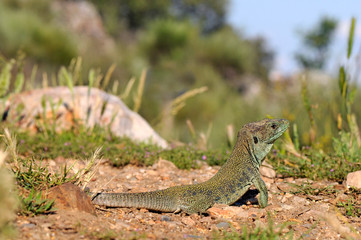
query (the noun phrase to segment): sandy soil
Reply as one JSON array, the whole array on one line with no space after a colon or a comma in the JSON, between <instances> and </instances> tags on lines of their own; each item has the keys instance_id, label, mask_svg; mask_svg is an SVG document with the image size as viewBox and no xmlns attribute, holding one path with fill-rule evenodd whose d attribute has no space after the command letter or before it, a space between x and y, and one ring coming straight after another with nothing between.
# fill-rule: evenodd
<instances>
[{"instance_id":1,"label":"sandy soil","mask_svg":"<svg viewBox=\"0 0 361 240\"><path fill-rule=\"evenodd\" d=\"M338 201L346 202L351 198L351 194L344 185L338 183L324 181L311 183L315 187L329 187L332 191L311 195L300 193L294 194L295 189L291 183L302 184L307 179L279 178L264 178L269 190L269 205L263 209L259 208L257 202L257 190L251 190L235 204L231 206L216 205L210 209L207 214L198 215L194 214L190 216L183 214L153 212L145 209L119 208L104 208L96 207L96 214L72 210L58 210L55 214L43 215L32 217L19 216L16 221L16 226L18 230L18 239L147 239L213 239L217 231L221 235L227 232L242 232L243 227L248 226L251 230L258 226L267 227L269 218L271 218L276 229L283 223L287 222L291 223L281 231L285 233L294 231L294 239L338 239L350 236L356 239L360 238L361 222L359 218L346 216L343 210L336 207ZM96 176L87 186L91 189L99 189L112 192L136 192L163 189L171 186L189 184L205 181L211 177L218 171L219 167L211 167L204 165L199 169L189 170L180 170L168 161L163 161L150 167L127 166L122 168L115 168L106 163L101 165ZM65 162L58 160L49 160L48 165L55 169ZM361 196L356 195L357 200L361 202Z\"/></svg>"}]
</instances>

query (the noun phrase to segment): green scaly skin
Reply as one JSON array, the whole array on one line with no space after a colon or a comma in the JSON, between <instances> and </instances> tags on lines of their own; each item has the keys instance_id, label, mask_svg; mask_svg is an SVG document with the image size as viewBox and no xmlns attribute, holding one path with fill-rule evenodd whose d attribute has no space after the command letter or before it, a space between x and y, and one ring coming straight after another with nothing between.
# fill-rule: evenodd
<instances>
[{"instance_id":1,"label":"green scaly skin","mask_svg":"<svg viewBox=\"0 0 361 240\"><path fill-rule=\"evenodd\" d=\"M259 169L264 159L271 149L275 141L285 132L289 125L289 121L282 119L265 119L260 121L247 124L242 127L238 133L237 141L229 158L217 174L206 182L190 185L172 187L162 190L148 192L134 193L92 193L92 203L112 207L126 207L145 208L158 211L167 212L176 212L183 211L189 214L205 212L209 208L215 203L231 205L235 202L253 185L260 191L259 201L259 205L263 208L267 206L268 200L268 192L265 184L260 176Z\"/></svg>"}]
</instances>

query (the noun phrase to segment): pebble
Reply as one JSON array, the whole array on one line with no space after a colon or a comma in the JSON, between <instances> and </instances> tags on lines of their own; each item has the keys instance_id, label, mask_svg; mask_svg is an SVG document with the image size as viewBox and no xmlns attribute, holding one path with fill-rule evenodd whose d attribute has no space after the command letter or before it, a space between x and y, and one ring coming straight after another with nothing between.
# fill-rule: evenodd
<instances>
[{"instance_id":1,"label":"pebble","mask_svg":"<svg viewBox=\"0 0 361 240\"><path fill-rule=\"evenodd\" d=\"M276 177L276 173L273 169L273 167L269 164L265 162L261 165L261 166L259 170L261 175L262 176L272 179L274 179Z\"/></svg>"},{"instance_id":2,"label":"pebble","mask_svg":"<svg viewBox=\"0 0 361 240\"><path fill-rule=\"evenodd\" d=\"M171 229L175 229L175 228L179 229L179 227L177 223L173 222L167 222L166 225L167 228Z\"/></svg>"},{"instance_id":3,"label":"pebble","mask_svg":"<svg viewBox=\"0 0 361 240\"><path fill-rule=\"evenodd\" d=\"M188 234L184 234L184 238L194 238L198 239L198 238L202 239L203 237L195 235Z\"/></svg>"},{"instance_id":4,"label":"pebble","mask_svg":"<svg viewBox=\"0 0 361 240\"><path fill-rule=\"evenodd\" d=\"M19 227L26 228L34 228L36 225L32 223L25 223L27 224L23 224Z\"/></svg>"},{"instance_id":5,"label":"pebble","mask_svg":"<svg viewBox=\"0 0 361 240\"><path fill-rule=\"evenodd\" d=\"M293 196L295 195L288 193L287 193L282 197L281 202L281 203L285 203L287 200Z\"/></svg>"},{"instance_id":6,"label":"pebble","mask_svg":"<svg viewBox=\"0 0 361 240\"><path fill-rule=\"evenodd\" d=\"M186 218L182 218L181 222L182 220L182 224L183 223L188 226L194 226L195 225L195 221L189 217L184 217Z\"/></svg>"},{"instance_id":7,"label":"pebble","mask_svg":"<svg viewBox=\"0 0 361 240\"><path fill-rule=\"evenodd\" d=\"M281 206L284 210L290 210L294 208L294 207L290 205L285 204Z\"/></svg>"},{"instance_id":8,"label":"pebble","mask_svg":"<svg viewBox=\"0 0 361 240\"><path fill-rule=\"evenodd\" d=\"M350 173L347 175L347 179L346 182L347 187L352 187L361 189L361 171L357 171L355 172Z\"/></svg>"},{"instance_id":9,"label":"pebble","mask_svg":"<svg viewBox=\"0 0 361 240\"><path fill-rule=\"evenodd\" d=\"M161 217L161 221L166 221L167 222L171 221L171 217L166 215L162 215Z\"/></svg>"},{"instance_id":10,"label":"pebble","mask_svg":"<svg viewBox=\"0 0 361 240\"><path fill-rule=\"evenodd\" d=\"M306 199L301 197L295 196L294 196L292 200L293 204L297 206L304 205L302 206L307 206L311 203Z\"/></svg>"},{"instance_id":11,"label":"pebble","mask_svg":"<svg viewBox=\"0 0 361 240\"><path fill-rule=\"evenodd\" d=\"M227 211L230 211L233 215L239 218L247 218L248 216L248 211L247 211L244 209L240 207L230 206L229 206L225 207L226 212Z\"/></svg>"},{"instance_id":12,"label":"pebble","mask_svg":"<svg viewBox=\"0 0 361 240\"><path fill-rule=\"evenodd\" d=\"M167 160L161 159L159 161L152 166L153 170L166 171L164 172L174 171L178 170L178 169L173 162Z\"/></svg>"},{"instance_id":13,"label":"pebble","mask_svg":"<svg viewBox=\"0 0 361 240\"><path fill-rule=\"evenodd\" d=\"M234 215L231 211L222 209L222 208L212 206L214 207L210 208L207 210L208 212L211 216L216 216L214 217L220 216L226 218L230 218Z\"/></svg>"},{"instance_id":14,"label":"pebble","mask_svg":"<svg viewBox=\"0 0 361 240\"><path fill-rule=\"evenodd\" d=\"M56 208L59 210L60 209L88 212L88 213L95 214L95 209L90 199L85 192L81 191L79 187L71 183L64 183L66 184L59 185L55 187L50 188L47 194L47 198L54 200Z\"/></svg>"},{"instance_id":15,"label":"pebble","mask_svg":"<svg viewBox=\"0 0 361 240\"><path fill-rule=\"evenodd\" d=\"M228 222L218 222L220 223L216 224L216 227L219 229L228 229L230 225Z\"/></svg>"},{"instance_id":16,"label":"pebble","mask_svg":"<svg viewBox=\"0 0 361 240\"><path fill-rule=\"evenodd\" d=\"M114 229L125 229L130 230L131 228L132 227L128 224L120 220L116 220L115 223L116 224L111 225L111 228Z\"/></svg>"}]
</instances>

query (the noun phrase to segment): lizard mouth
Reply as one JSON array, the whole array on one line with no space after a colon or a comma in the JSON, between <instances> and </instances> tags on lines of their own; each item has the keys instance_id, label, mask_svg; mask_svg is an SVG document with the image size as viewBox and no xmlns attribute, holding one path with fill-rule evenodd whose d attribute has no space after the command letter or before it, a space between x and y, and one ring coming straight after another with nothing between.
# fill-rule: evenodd
<instances>
[{"instance_id":1,"label":"lizard mouth","mask_svg":"<svg viewBox=\"0 0 361 240\"><path fill-rule=\"evenodd\" d=\"M276 131L273 136L270 137L266 143L269 144L273 144L287 129L289 125L289 124L288 120L282 120L282 124L280 124L280 125Z\"/></svg>"}]
</instances>

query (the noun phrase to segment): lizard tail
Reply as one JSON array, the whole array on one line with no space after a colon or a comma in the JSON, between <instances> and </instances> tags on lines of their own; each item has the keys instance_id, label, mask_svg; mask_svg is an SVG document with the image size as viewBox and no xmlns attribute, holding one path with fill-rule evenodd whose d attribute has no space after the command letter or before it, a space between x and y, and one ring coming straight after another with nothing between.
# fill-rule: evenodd
<instances>
[{"instance_id":1,"label":"lizard tail","mask_svg":"<svg viewBox=\"0 0 361 240\"><path fill-rule=\"evenodd\" d=\"M157 191L136 193L88 193L92 196L91 199L94 204L106 206L111 207L126 207L145 208L158 211L173 212L177 210L176 200L172 197L165 193L161 190Z\"/></svg>"}]
</instances>

